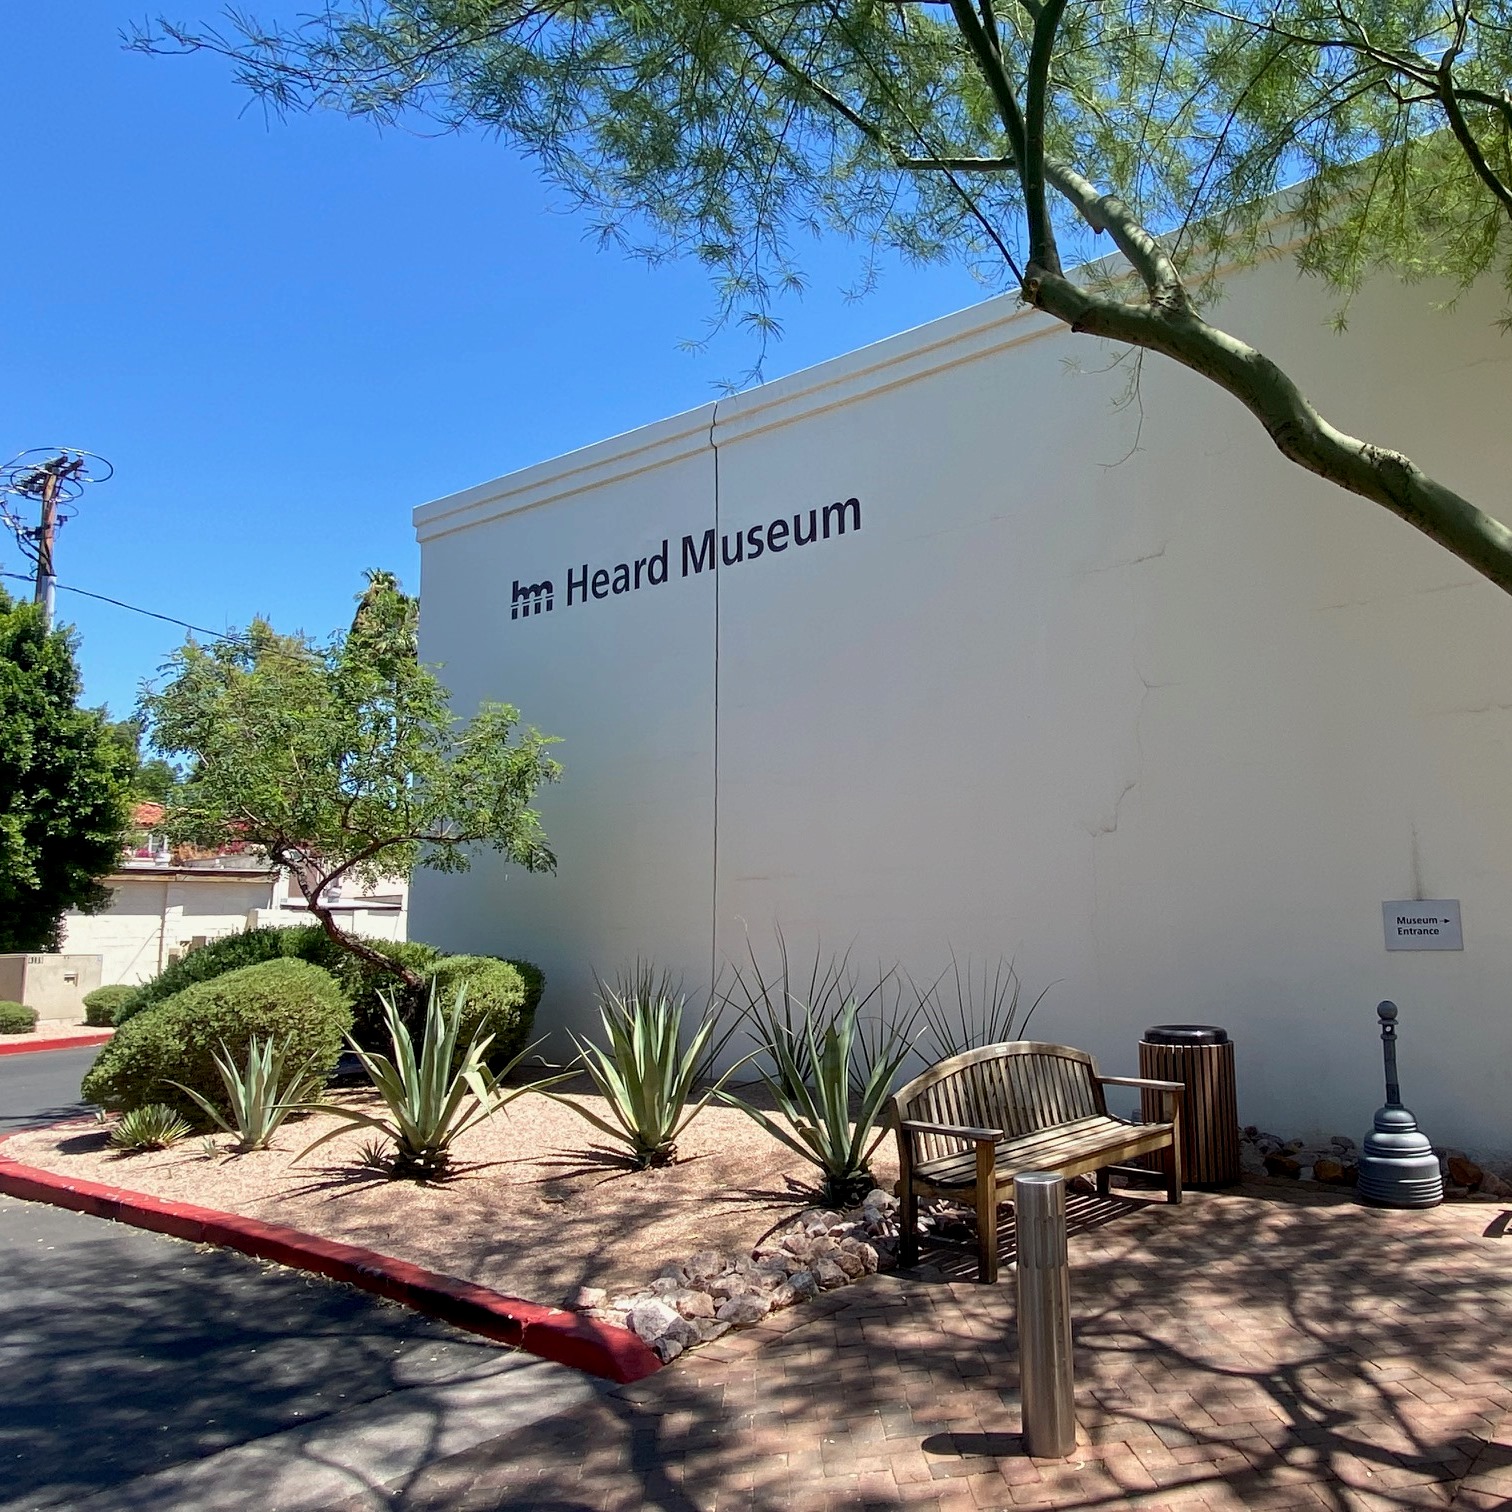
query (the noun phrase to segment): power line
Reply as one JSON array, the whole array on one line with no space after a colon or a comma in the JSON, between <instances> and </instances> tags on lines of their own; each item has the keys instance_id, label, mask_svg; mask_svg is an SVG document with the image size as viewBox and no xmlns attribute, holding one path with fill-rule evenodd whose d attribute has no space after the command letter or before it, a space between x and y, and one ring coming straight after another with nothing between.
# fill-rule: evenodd
<instances>
[{"instance_id":1,"label":"power line","mask_svg":"<svg viewBox=\"0 0 1512 1512\"><path fill-rule=\"evenodd\" d=\"M110 604L123 609L175 625L215 639L242 645L249 644L244 636L214 631L171 616L143 608L112 597L69 585L58 583L58 587L66 591ZM5 572L0 575L28 583L32 581L31 576L10 572Z\"/></svg>"}]
</instances>

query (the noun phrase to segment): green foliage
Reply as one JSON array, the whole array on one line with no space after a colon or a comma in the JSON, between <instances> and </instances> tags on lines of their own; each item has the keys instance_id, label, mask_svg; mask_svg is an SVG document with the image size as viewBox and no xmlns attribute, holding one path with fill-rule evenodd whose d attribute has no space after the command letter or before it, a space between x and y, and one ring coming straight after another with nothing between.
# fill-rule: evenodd
<instances>
[{"instance_id":1,"label":"green foliage","mask_svg":"<svg viewBox=\"0 0 1512 1512\"><path fill-rule=\"evenodd\" d=\"M379 122L420 115L453 127L479 126L523 150L594 215L603 235L638 252L689 255L709 269L723 309L770 333L773 305L803 289L798 250L816 230L837 233L917 263L960 259L989 279L1019 283L1035 255L1037 205L1047 200L1064 264L1108 250L1059 168L1120 199L1143 228L1165 234L1179 270L1202 279L1216 260L1265 256L1267 197L1296 184L1303 262L1348 289L1368 267L1385 264L1413 277L1442 272L1462 283L1490 271L1512 286L1505 187L1512 178L1512 111L1503 94L1512 71L1512 2L1493 0L1470 11L1435 0L1399 0L1386 7L1332 0L1244 0L1197 6L1165 0L1044 7L1027 0L990 7L852 6L651 0L548 12L454 0L346 0L287 30L235 18L230 37L166 27L137 36L142 48L210 45L235 57L241 80L281 109L332 108Z\"/></svg>"},{"instance_id":2,"label":"green foliage","mask_svg":"<svg viewBox=\"0 0 1512 1512\"><path fill-rule=\"evenodd\" d=\"M790 1065L794 1070L794 1078L784 1084L789 1096L799 1096L810 1071L810 1043L852 1005L857 1008L856 1053L852 1063L854 1092L863 1089L872 1063L885 1056L892 1035L909 1038L923 1005L905 1011L897 968L879 968L863 990L862 979L850 963L850 951L838 956L824 952L822 941L816 941L812 958L806 965L794 964L782 928L776 930L777 961L775 967L764 967L747 937L748 964L731 967L732 986L726 989L716 983L716 996L748 1021L759 1044L780 1043L785 1053L769 1066L784 1078Z\"/></svg>"},{"instance_id":3,"label":"green foliage","mask_svg":"<svg viewBox=\"0 0 1512 1512\"><path fill-rule=\"evenodd\" d=\"M447 872L467 870L473 849L487 845L527 871L548 870L555 862L531 802L539 786L556 780L560 769L546 754L550 739L520 724L516 710L506 704L486 703L464 724L451 715L445 688L415 654L415 607L388 575L374 574L351 629L320 645L304 636L281 636L259 620L243 636L206 647L189 640L165 665L166 685L144 694L139 707L157 749L189 762L188 778L171 796L162 829L173 839L213 847L235 842L255 845L293 876L313 913L358 957L369 947L339 931L329 910L328 889L340 879L374 884L383 876L407 876L417 865ZM419 975L399 961L397 974L411 987L419 986Z\"/></svg>"},{"instance_id":4,"label":"green foliage","mask_svg":"<svg viewBox=\"0 0 1512 1512\"><path fill-rule=\"evenodd\" d=\"M365 1045L382 1043L383 1006L378 994L403 988L397 968L402 965L421 975L442 957L437 948L417 942L363 941L366 947L396 967L391 971L336 944L319 924L279 928L252 929L223 937L187 954L141 988L118 1010L117 1025L194 983L209 980L246 965L284 957L305 960L324 969L336 979L352 1006L356 1037Z\"/></svg>"},{"instance_id":5,"label":"green foliage","mask_svg":"<svg viewBox=\"0 0 1512 1512\"><path fill-rule=\"evenodd\" d=\"M168 1104L193 1121L203 1116L199 1102L182 1092L172 1093L168 1081L189 1087L228 1114L231 1107L215 1060L218 1049L235 1059L245 1059L253 1036L281 1039L291 1064L309 1064L322 1074L335 1063L352 1016L341 990L330 974L298 959L277 959L250 965L189 986L120 1026L84 1078L82 1097L105 1108L129 1110L157 1100Z\"/></svg>"},{"instance_id":6,"label":"green foliage","mask_svg":"<svg viewBox=\"0 0 1512 1512\"><path fill-rule=\"evenodd\" d=\"M192 1133L192 1127L174 1107L159 1102L136 1107L125 1114L112 1126L109 1137L110 1145L124 1152L134 1153L166 1149Z\"/></svg>"},{"instance_id":7,"label":"green foliage","mask_svg":"<svg viewBox=\"0 0 1512 1512\"><path fill-rule=\"evenodd\" d=\"M970 1049L1023 1038L1033 1014L1050 988L1044 988L1020 1019L1021 982L1012 961L1001 959L990 969L984 962L979 979L969 958L963 971L960 961L953 956L951 968L929 988L918 994L920 1007L931 1040L931 1058L940 1061ZM941 990L948 977L952 987Z\"/></svg>"},{"instance_id":8,"label":"green foliage","mask_svg":"<svg viewBox=\"0 0 1512 1512\"><path fill-rule=\"evenodd\" d=\"M134 1001L140 990L135 986L124 984L113 984L98 988L85 995L83 999L87 1024L99 1027L108 1027L116 1022L115 1015L123 1006Z\"/></svg>"},{"instance_id":9,"label":"green foliage","mask_svg":"<svg viewBox=\"0 0 1512 1512\"><path fill-rule=\"evenodd\" d=\"M222 1080L229 1116L193 1088L175 1083L215 1125L236 1136L235 1152L244 1153L266 1148L289 1113L316 1100L325 1080L309 1058L297 1063L289 1055L290 1040L261 1039L255 1035L249 1039L244 1070L223 1046L213 1055L214 1064Z\"/></svg>"},{"instance_id":10,"label":"green foliage","mask_svg":"<svg viewBox=\"0 0 1512 1512\"><path fill-rule=\"evenodd\" d=\"M415 1031L422 1021L426 998L425 989L409 987L400 973L405 970L423 979L427 971L444 957L437 948L417 941L364 940L364 945L388 964L381 966L338 945L316 925L308 949L301 948L298 954L331 972L351 1000L354 1018L353 1037L366 1048L381 1048L386 1042L386 1011L383 999L384 993L397 998L406 1023Z\"/></svg>"},{"instance_id":11,"label":"green foliage","mask_svg":"<svg viewBox=\"0 0 1512 1512\"><path fill-rule=\"evenodd\" d=\"M127 827L127 762L100 715L77 707L80 682L75 662L76 639L68 629L46 632L41 605L17 603L0 589L0 953L58 949L62 916L70 908L94 914L108 905L110 893L98 880L118 866Z\"/></svg>"},{"instance_id":12,"label":"green foliage","mask_svg":"<svg viewBox=\"0 0 1512 1512\"><path fill-rule=\"evenodd\" d=\"M862 1066L864 1046L858 1005L851 1001L820 1027L814 1015L803 1020L796 1042L784 1031L773 1033L770 1019L751 1018L751 1032L776 1069L759 1073L785 1123L726 1090L719 1093L722 1100L741 1109L770 1134L820 1170L826 1200L839 1208L854 1205L874 1184L868 1161L888 1130L878 1122L895 1076L912 1049L912 1040L894 1028L885 1028L869 1065L865 1066L858 1095L852 1095L852 1084Z\"/></svg>"},{"instance_id":13,"label":"green foliage","mask_svg":"<svg viewBox=\"0 0 1512 1512\"><path fill-rule=\"evenodd\" d=\"M1289 460L1394 512L1511 593L1512 543L1504 526L1384 445L1347 436L1323 420L1280 366L1200 317L1226 269L1290 250L1347 300L1370 270L1388 267L1408 279L1497 280L1512 301L1512 0L1466 5L1438 0L1121 0L844 4L824 0L616 0L544 8L469 0L336 0L283 30L232 11L227 35L159 24L135 38L145 51L210 49L232 59L241 79L279 110L331 108L381 123L421 116L452 130L478 128L527 157L592 216L600 238L652 257L691 256L712 276L722 322L737 318L764 341L779 331L778 307L803 290L802 250L826 231L861 242L860 288L871 286L884 256L911 263L957 260L1083 335L1170 358L1239 399Z\"/></svg>"},{"instance_id":14,"label":"green foliage","mask_svg":"<svg viewBox=\"0 0 1512 1512\"><path fill-rule=\"evenodd\" d=\"M665 1166L675 1160L677 1139L733 1072L733 1066L696 1101L692 1101L695 1086L707 1079L739 1020L717 1035L717 1017L707 1016L683 1048L681 1031L685 998L665 973L658 979L647 965L612 988L600 985L600 1010L605 1046L575 1039L582 1065L607 1103L611 1119L603 1118L589 1108L558 1095L554 1096L614 1141L625 1146L633 1167Z\"/></svg>"},{"instance_id":15,"label":"green foliage","mask_svg":"<svg viewBox=\"0 0 1512 1512\"><path fill-rule=\"evenodd\" d=\"M514 964L489 956L446 956L429 969L429 988L444 1001L459 1001L464 1004L459 1029L459 1044L464 1046L480 1033L492 1040L486 1062L495 1070L518 1059L528 1042L534 1014L527 1010L528 994L525 979ZM412 1031L419 1025L411 1022Z\"/></svg>"},{"instance_id":16,"label":"green foliage","mask_svg":"<svg viewBox=\"0 0 1512 1512\"><path fill-rule=\"evenodd\" d=\"M345 1122L374 1130L384 1144L365 1147L361 1162L396 1177L424 1180L442 1180L448 1172L452 1145L467 1131L527 1091L543 1089L563 1079L559 1076L523 1086L507 1087L486 1066L490 1037L477 1033L459 1054L459 1035L465 1007L465 988L445 1013L434 989L430 995L419 1056L397 1003L390 996L385 1003L391 1055L366 1050L352 1042L387 1112L381 1118L337 1103L322 1108ZM339 1126L307 1146L300 1159L345 1130ZM500 1075L506 1074L516 1062L511 1062Z\"/></svg>"},{"instance_id":17,"label":"green foliage","mask_svg":"<svg viewBox=\"0 0 1512 1512\"><path fill-rule=\"evenodd\" d=\"M134 994L117 1005L115 1023L121 1026L148 1008L178 994L191 985L215 979L239 968L301 953L293 937L303 931L260 928L229 934L189 952L170 964L156 977L134 989Z\"/></svg>"},{"instance_id":18,"label":"green foliage","mask_svg":"<svg viewBox=\"0 0 1512 1512\"><path fill-rule=\"evenodd\" d=\"M35 1028L38 1016L36 1010L13 1001L0 1001L0 1034L16 1034L29 1032Z\"/></svg>"},{"instance_id":19,"label":"green foliage","mask_svg":"<svg viewBox=\"0 0 1512 1512\"><path fill-rule=\"evenodd\" d=\"M546 986L545 974L539 967L527 961L516 959L510 959L506 962L519 973L524 984L525 992L525 999L522 1012L527 1021L532 1024Z\"/></svg>"},{"instance_id":20,"label":"green foliage","mask_svg":"<svg viewBox=\"0 0 1512 1512\"><path fill-rule=\"evenodd\" d=\"M169 763L160 758L147 755L144 751L144 731L141 719L134 718L107 723L107 731L120 750L129 770L128 783L131 800L165 803L173 790L182 779L180 773Z\"/></svg>"}]
</instances>

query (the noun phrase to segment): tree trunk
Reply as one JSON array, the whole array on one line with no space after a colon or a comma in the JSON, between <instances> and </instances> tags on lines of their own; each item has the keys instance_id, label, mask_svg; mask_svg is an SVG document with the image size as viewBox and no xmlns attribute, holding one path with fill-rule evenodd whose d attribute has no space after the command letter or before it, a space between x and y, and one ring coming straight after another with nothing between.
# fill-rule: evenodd
<instances>
[{"instance_id":1,"label":"tree trunk","mask_svg":"<svg viewBox=\"0 0 1512 1512\"><path fill-rule=\"evenodd\" d=\"M1162 353L1228 391L1257 417L1282 455L1308 471L1366 499L1381 504L1507 592L1512 594L1512 530L1424 473L1403 453L1367 442L1337 430L1320 415L1286 373L1256 349L1202 320L1187 308L1129 304L1085 288L1058 273L1031 266L1022 287L1026 301L1068 325L1072 330Z\"/></svg>"},{"instance_id":2,"label":"tree trunk","mask_svg":"<svg viewBox=\"0 0 1512 1512\"><path fill-rule=\"evenodd\" d=\"M307 906L333 943L384 972L399 978L411 993L417 993L424 987L424 979L407 965L369 946L361 938L342 929L335 921L333 911L323 901L323 893L330 880L307 862L286 860L282 863L289 867L305 899Z\"/></svg>"}]
</instances>

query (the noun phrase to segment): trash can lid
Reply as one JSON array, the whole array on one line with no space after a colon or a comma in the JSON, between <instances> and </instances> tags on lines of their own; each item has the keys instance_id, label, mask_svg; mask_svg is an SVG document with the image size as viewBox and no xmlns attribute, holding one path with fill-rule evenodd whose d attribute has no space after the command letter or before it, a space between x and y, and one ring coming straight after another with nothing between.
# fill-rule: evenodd
<instances>
[{"instance_id":1,"label":"trash can lid","mask_svg":"<svg viewBox=\"0 0 1512 1512\"><path fill-rule=\"evenodd\" d=\"M1218 1026L1191 1024L1165 1024L1149 1027L1144 1036L1146 1042L1165 1045L1222 1045L1230 1041L1226 1030Z\"/></svg>"}]
</instances>

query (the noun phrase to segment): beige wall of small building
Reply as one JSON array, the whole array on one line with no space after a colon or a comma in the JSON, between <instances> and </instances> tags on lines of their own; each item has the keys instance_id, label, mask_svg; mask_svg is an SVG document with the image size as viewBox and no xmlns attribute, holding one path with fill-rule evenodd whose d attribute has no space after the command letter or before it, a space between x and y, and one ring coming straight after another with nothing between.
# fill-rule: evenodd
<instances>
[{"instance_id":1,"label":"beige wall of small building","mask_svg":"<svg viewBox=\"0 0 1512 1512\"><path fill-rule=\"evenodd\" d=\"M113 895L109 909L96 915L68 914L65 924L65 951L95 953L103 958L102 981L106 984L143 982L158 974L172 959L199 944L249 928L292 926L312 921L298 896L290 897L287 876L260 870L143 867L125 870L105 880ZM359 935L392 940L406 939L408 888L403 882L385 882L368 898L359 893L344 901L337 920Z\"/></svg>"}]
</instances>

